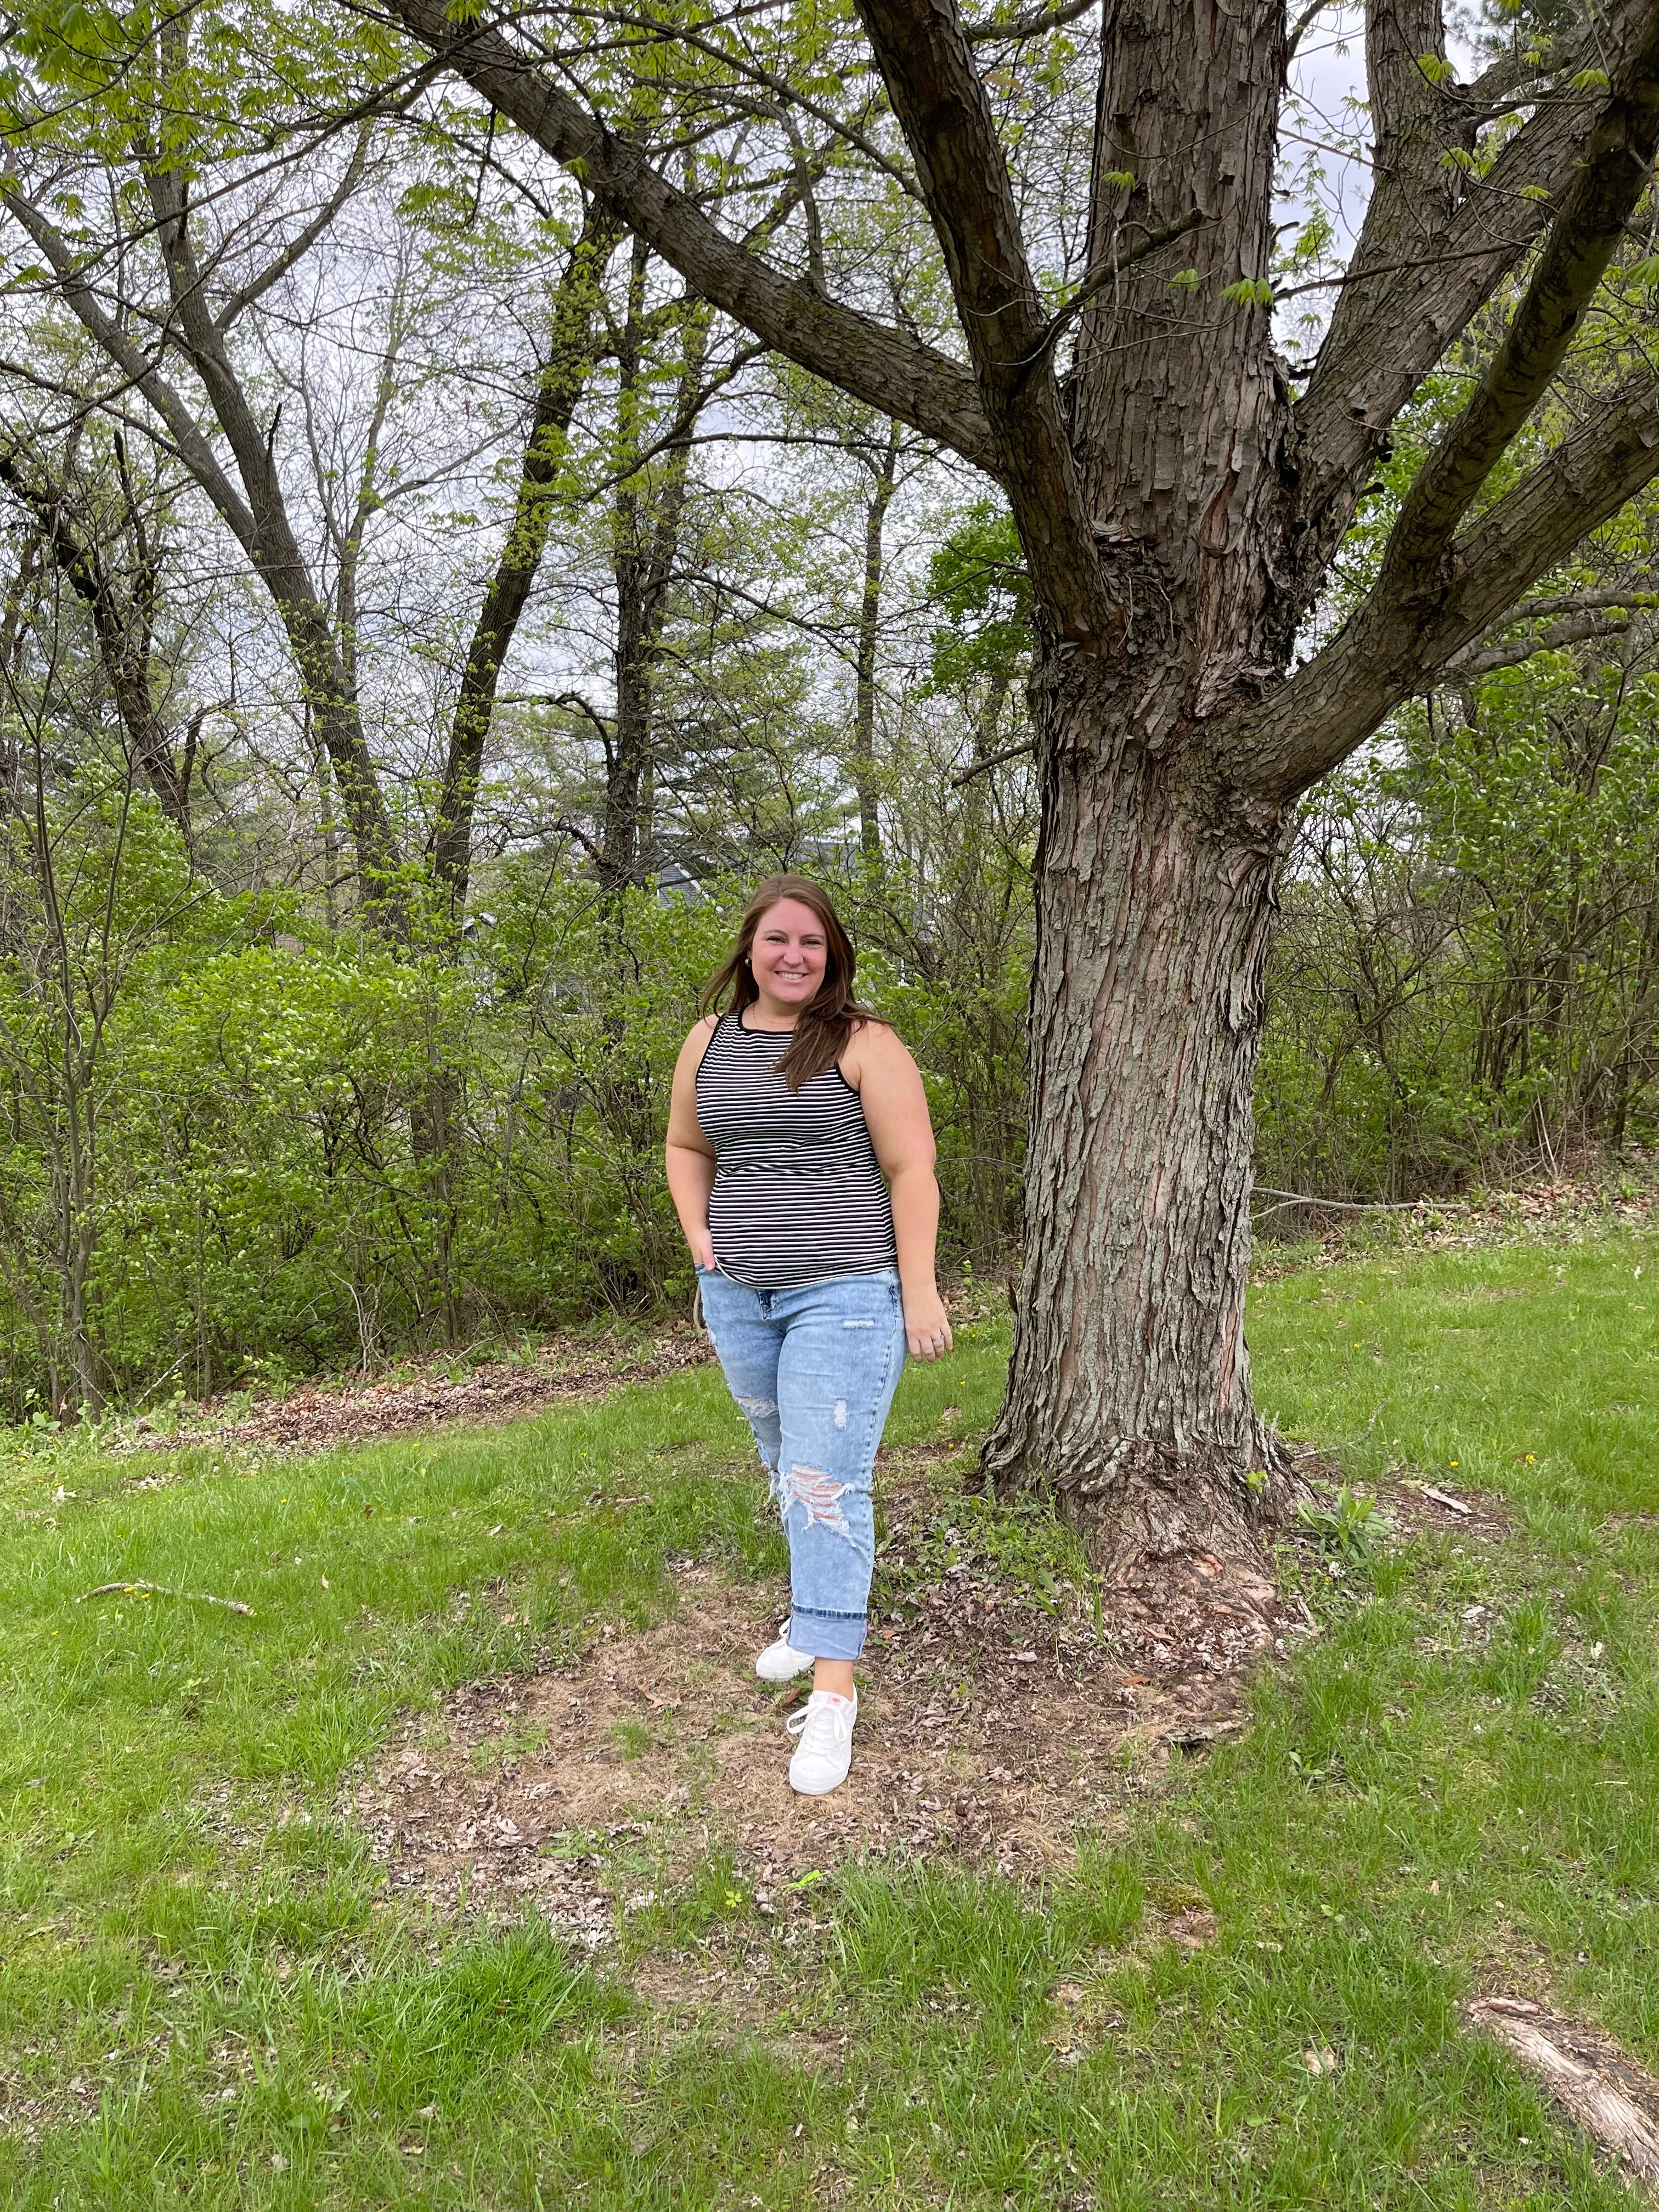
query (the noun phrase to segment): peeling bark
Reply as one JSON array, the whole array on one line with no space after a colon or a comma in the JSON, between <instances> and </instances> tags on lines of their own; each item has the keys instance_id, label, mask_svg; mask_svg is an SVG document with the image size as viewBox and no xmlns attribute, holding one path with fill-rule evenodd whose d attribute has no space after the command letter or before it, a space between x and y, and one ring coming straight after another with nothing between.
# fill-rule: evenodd
<instances>
[{"instance_id":1,"label":"peeling bark","mask_svg":"<svg viewBox=\"0 0 1659 2212\"><path fill-rule=\"evenodd\" d=\"M1648 2203L1659 2201L1659 2081L1636 2065L1605 2036L1574 2026L1528 2000L1496 1996L1475 2002L1469 2008L1472 2022L1503 2044L1595 2142L1635 2172Z\"/></svg>"}]
</instances>

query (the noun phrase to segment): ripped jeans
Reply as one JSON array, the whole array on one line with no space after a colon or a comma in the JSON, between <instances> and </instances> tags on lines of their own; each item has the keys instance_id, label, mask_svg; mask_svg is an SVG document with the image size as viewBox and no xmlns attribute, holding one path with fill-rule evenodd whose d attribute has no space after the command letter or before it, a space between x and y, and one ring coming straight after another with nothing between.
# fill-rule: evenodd
<instances>
[{"instance_id":1,"label":"ripped jeans","mask_svg":"<svg viewBox=\"0 0 1659 2212\"><path fill-rule=\"evenodd\" d=\"M713 1269L698 1271L704 1318L732 1393L751 1425L791 1550L792 1609L787 1640L796 1651L838 1661L856 1658L863 1648L874 1553L872 1474L876 1452L904 1359L906 1345L898 1275L890 1269L775 1290L749 1287Z\"/></svg>"}]
</instances>

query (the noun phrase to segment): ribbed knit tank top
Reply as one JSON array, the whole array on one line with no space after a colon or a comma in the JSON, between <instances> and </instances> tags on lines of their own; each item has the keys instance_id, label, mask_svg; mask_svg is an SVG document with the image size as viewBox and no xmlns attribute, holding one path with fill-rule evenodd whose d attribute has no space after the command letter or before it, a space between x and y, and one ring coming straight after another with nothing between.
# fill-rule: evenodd
<instances>
[{"instance_id":1,"label":"ribbed knit tank top","mask_svg":"<svg viewBox=\"0 0 1659 2212\"><path fill-rule=\"evenodd\" d=\"M708 1219L720 1268L738 1283L771 1290L896 1267L896 1254L890 1197L879 1168L860 1095L834 1066L792 1091L776 1067L789 1033L748 1030L736 1014L721 1015L705 1049L696 1080L697 1122L718 1156Z\"/></svg>"}]
</instances>

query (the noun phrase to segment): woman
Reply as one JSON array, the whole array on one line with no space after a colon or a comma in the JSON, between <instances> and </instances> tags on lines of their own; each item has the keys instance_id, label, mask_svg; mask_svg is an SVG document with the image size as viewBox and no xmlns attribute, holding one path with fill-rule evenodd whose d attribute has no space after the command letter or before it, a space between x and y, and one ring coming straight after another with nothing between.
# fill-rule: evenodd
<instances>
[{"instance_id":1,"label":"woman","mask_svg":"<svg viewBox=\"0 0 1659 2212\"><path fill-rule=\"evenodd\" d=\"M699 1277L703 1315L729 1384L756 1437L791 1547L792 1616L782 1634L755 1662L758 1675L776 1681L813 1669L808 1705L787 1725L799 1737L788 1778L799 1794L826 1794L846 1778L858 1705L852 1665L863 1649L874 1547L872 1480L876 1451L906 1352L933 1360L951 1346L951 1331L933 1276L939 1200L927 1098L915 1063L890 1026L853 998L855 954L826 894L808 878L787 873L763 883L746 909L734 952L708 987L704 1004L718 1009L692 1029L676 1063L667 1144L667 1178Z\"/></svg>"}]
</instances>

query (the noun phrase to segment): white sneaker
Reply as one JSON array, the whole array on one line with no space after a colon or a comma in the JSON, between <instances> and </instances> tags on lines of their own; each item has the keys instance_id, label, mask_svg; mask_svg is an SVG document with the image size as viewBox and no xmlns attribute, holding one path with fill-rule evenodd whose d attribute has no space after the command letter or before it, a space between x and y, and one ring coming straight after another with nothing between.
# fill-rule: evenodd
<instances>
[{"instance_id":1,"label":"white sneaker","mask_svg":"<svg viewBox=\"0 0 1659 2212\"><path fill-rule=\"evenodd\" d=\"M856 1690L849 1699L830 1692L813 1691L803 1710L789 1717L785 1725L788 1733L800 1737L787 1772L791 1787L797 1794L822 1795L834 1790L846 1779L850 1765L853 1735L858 1706Z\"/></svg>"},{"instance_id":2,"label":"white sneaker","mask_svg":"<svg viewBox=\"0 0 1659 2212\"><path fill-rule=\"evenodd\" d=\"M776 1682L787 1681L811 1669L815 1662L812 1656L798 1651L788 1644L787 1632L763 1651L755 1661L755 1673L762 1680Z\"/></svg>"}]
</instances>

